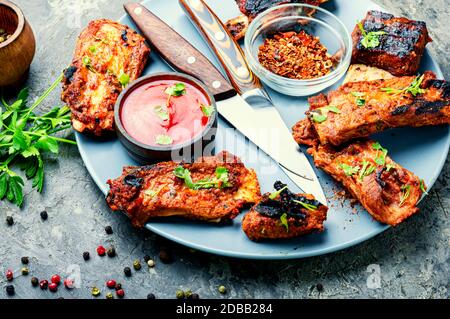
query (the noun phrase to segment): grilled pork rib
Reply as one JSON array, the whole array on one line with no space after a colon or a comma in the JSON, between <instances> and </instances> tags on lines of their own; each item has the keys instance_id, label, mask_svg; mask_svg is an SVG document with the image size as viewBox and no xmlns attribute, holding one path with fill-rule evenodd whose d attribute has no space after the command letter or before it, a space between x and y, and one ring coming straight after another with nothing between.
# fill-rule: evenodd
<instances>
[{"instance_id":1,"label":"grilled pork rib","mask_svg":"<svg viewBox=\"0 0 450 319\"><path fill-rule=\"evenodd\" d=\"M122 176L116 179L108 181L110 188L106 201L112 210L125 212L131 219L134 226L143 227L147 221L155 217L178 216L198 220L216 222L235 218L244 205L257 202L260 198L259 183L255 172L247 168L235 157L227 153L222 153L214 157L206 157L191 164L182 164L174 162L163 162L151 166L135 167L124 167ZM193 182L203 181L214 178L216 169L219 167L227 170L229 186L220 185L204 189L197 189L188 187L185 181L174 174L174 169L180 166L189 170Z\"/></svg>"},{"instance_id":2,"label":"grilled pork rib","mask_svg":"<svg viewBox=\"0 0 450 319\"><path fill-rule=\"evenodd\" d=\"M301 208L302 215L300 219L290 216L286 217L287 226L282 224L277 213L282 215L285 211L282 206L277 205L280 201L279 199L271 200L269 194L265 194L260 202L254 206L244 217L242 223L242 229L249 238L254 241L258 241L268 239L282 239L293 238L316 232L321 232L325 229L323 224L326 219L328 208L316 201L312 195L304 194L296 194L297 197L306 201L317 204L317 209L311 209ZM261 213L261 209L273 211L274 216L270 216Z\"/></svg>"},{"instance_id":3,"label":"grilled pork rib","mask_svg":"<svg viewBox=\"0 0 450 319\"><path fill-rule=\"evenodd\" d=\"M90 22L87 28L80 33L72 63L64 72L62 99L70 108L72 113L72 124L75 130L100 136L114 131L114 105L124 85L138 78L142 72L147 60L150 51L145 44L143 38L128 27L113 21L103 19Z\"/></svg>"},{"instance_id":4,"label":"grilled pork rib","mask_svg":"<svg viewBox=\"0 0 450 319\"><path fill-rule=\"evenodd\" d=\"M239 10L244 14L237 17L229 20L226 22L226 26L236 41L244 37L247 30L249 24L257 15L266 10L277 5L289 3L303 3L317 6L329 0L235 0L239 7Z\"/></svg>"},{"instance_id":5,"label":"grilled pork rib","mask_svg":"<svg viewBox=\"0 0 450 319\"><path fill-rule=\"evenodd\" d=\"M352 63L360 63L384 69L397 76L412 75L418 71L419 65L427 43L432 41L429 35L425 22L419 21L415 21L402 17L394 17L393 15L377 11L369 11L364 19L361 23L366 33L373 32L384 32L385 34L379 35L379 45L375 47L364 47L362 40L365 37L357 24L352 34L353 42Z\"/></svg>"},{"instance_id":6,"label":"grilled pork rib","mask_svg":"<svg viewBox=\"0 0 450 319\"><path fill-rule=\"evenodd\" d=\"M347 83L336 90L309 99L311 108L307 113L309 118L301 121L293 127L293 133L296 140L299 144L311 145L318 141L322 144L331 144L336 146L353 139L364 137L390 128L410 126L415 127L430 125L450 124L450 84L443 80L437 80L432 72L425 72L419 89L416 85L415 96L406 89L418 84L418 77L409 76L383 80Z\"/></svg>"},{"instance_id":7,"label":"grilled pork rib","mask_svg":"<svg viewBox=\"0 0 450 319\"><path fill-rule=\"evenodd\" d=\"M410 216L420 211L416 206L422 195L425 186L420 182L419 178L409 171L401 167L386 156L384 165L379 165L374 160L380 156L381 151L374 147L375 141L358 141L338 150L328 146L319 145L311 148L307 151L313 156L315 165L323 170L343 185L363 206L374 218L380 222L394 226L397 225Z\"/></svg>"}]
</instances>

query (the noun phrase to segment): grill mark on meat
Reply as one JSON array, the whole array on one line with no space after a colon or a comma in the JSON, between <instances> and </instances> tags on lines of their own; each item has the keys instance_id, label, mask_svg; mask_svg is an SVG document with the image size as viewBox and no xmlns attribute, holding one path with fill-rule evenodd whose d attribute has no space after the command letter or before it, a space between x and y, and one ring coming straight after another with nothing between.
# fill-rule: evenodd
<instances>
[{"instance_id":1,"label":"grill mark on meat","mask_svg":"<svg viewBox=\"0 0 450 319\"><path fill-rule=\"evenodd\" d=\"M450 83L444 80L430 79L432 80L428 80L426 84L427 87L433 87L442 91L441 94L441 96L445 99L450 99Z\"/></svg>"},{"instance_id":2,"label":"grill mark on meat","mask_svg":"<svg viewBox=\"0 0 450 319\"><path fill-rule=\"evenodd\" d=\"M426 114L427 113L432 114L440 112L443 108L449 105L449 101L431 101L433 102L427 101L421 101L417 103L418 105L415 111L415 114L418 115Z\"/></svg>"},{"instance_id":3,"label":"grill mark on meat","mask_svg":"<svg viewBox=\"0 0 450 319\"><path fill-rule=\"evenodd\" d=\"M317 6L324 1L314 0L236 0L241 12L248 16L253 18L260 13L268 9L277 5L289 3L304 3L313 5Z\"/></svg>"},{"instance_id":4,"label":"grill mark on meat","mask_svg":"<svg viewBox=\"0 0 450 319\"><path fill-rule=\"evenodd\" d=\"M395 115L399 115L403 114L407 112L411 106L411 104L406 104L408 105L403 105L399 107L398 107L393 111L390 113L395 116Z\"/></svg>"}]
</instances>

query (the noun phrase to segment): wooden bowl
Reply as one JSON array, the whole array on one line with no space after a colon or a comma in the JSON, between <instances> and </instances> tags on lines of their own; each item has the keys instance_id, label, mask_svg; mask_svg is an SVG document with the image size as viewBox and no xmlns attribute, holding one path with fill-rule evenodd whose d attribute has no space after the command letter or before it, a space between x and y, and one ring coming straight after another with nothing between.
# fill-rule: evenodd
<instances>
[{"instance_id":1,"label":"wooden bowl","mask_svg":"<svg viewBox=\"0 0 450 319\"><path fill-rule=\"evenodd\" d=\"M13 86L20 84L27 74L35 53L35 40L33 32L30 26L26 20L20 8L11 2L4 0L0 0L0 28L4 29L12 36L4 42L0 43L0 63L1 67L0 78L0 87Z\"/></svg>"}]
</instances>

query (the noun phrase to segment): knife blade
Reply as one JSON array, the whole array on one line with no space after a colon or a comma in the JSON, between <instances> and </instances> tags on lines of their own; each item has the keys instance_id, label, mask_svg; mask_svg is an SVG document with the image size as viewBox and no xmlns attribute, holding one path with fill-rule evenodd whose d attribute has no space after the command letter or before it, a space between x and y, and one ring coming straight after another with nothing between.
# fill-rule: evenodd
<instances>
[{"instance_id":1,"label":"knife blade","mask_svg":"<svg viewBox=\"0 0 450 319\"><path fill-rule=\"evenodd\" d=\"M222 116L262 150L282 165L290 178L305 192L315 195L318 200L326 205L326 200L320 185L314 172L306 158L303 164L301 160L295 161L289 161L280 155L293 154L278 146L283 137L283 130L279 130L273 121L277 121L277 117L271 117L267 123L267 116L271 111L266 107L259 108L263 112L257 112L245 101L207 58L178 33L146 8L138 3L129 3L123 6L126 11L151 45L168 64L177 70L195 77L202 81L215 97L218 111ZM268 142L267 135L269 130L273 137L272 142ZM300 154L297 150L296 155L298 159Z\"/></svg>"},{"instance_id":2,"label":"knife blade","mask_svg":"<svg viewBox=\"0 0 450 319\"><path fill-rule=\"evenodd\" d=\"M232 108L224 108L218 111L246 136L278 162L291 179L305 192L313 194L321 203L326 203L325 195L314 171L307 158L300 149L266 91L249 67L244 54L240 46L233 38L226 27L216 15L203 0L179 0L180 5L196 28L203 36L223 67L231 81L232 85L255 112L255 118L250 126L248 119L237 116L231 112ZM278 143L274 143L273 139L268 139L264 134L258 133L258 136L252 136L255 131L252 127L256 125L260 131L270 128ZM304 179L293 178L293 173ZM242 101L232 101L242 105ZM231 99L239 100L239 96Z\"/></svg>"}]
</instances>

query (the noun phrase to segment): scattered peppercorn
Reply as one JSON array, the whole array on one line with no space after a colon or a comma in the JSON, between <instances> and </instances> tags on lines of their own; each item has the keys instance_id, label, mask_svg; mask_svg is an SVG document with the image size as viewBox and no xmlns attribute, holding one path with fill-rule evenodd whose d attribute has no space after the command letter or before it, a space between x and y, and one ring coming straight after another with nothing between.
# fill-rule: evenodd
<instances>
[{"instance_id":1,"label":"scattered peppercorn","mask_svg":"<svg viewBox=\"0 0 450 319\"><path fill-rule=\"evenodd\" d=\"M177 290L176 293L176 298L178 299L182 299L186 296L185 295L184 291L180 290Z\"/></svg>"},{"instance_id":2,"label":"scattered peppercorn","mask_svg":"<svg viewBox=\"0 0 450 319\"><path fill-rule=\"evenodd\" d=\"M98 255L100 256L104 256L106 254L106 250L103 246L99 245L101 246L98 246L96 250Z\"/></svg>"},{"instance_id":3,"label":"scattered peppercorn","mask_svg":"<svg viewBox=\"0 0 450 319\"><path fill-rule=\"evenodd\" d=\"M74 281L71 279L68 278L64 280L64 286L68 289L73 289L74 287Z\"/></svg>"},{"instance_id":4,"label":"scattered peppercorn","mask_svg":"<svg viewBox=\"0 0 450 319\"><path fill-rule=\"evenodd\" d=\"M111 226L106 226L105 229L105 231L108 235L113 234L113 230Z\"/></svg>"},{"instance_id":5,"label":"scattered peppercorn","mask_svg":"<svg viewBox=\"0 0 450 319\"><path fill-rule=\"evenodd\" d=\"M195 293L192 294L190 299L200 299L199 295Z\"/></svg>"},{"instance_id":6,"label":"scattered peppercorn","mask_svg":"<svg viewBox=\"0 0 450 319\"><path fill-rule=\"evenodd\" d=\"M120 289L116 291L116 295L120 298L123 298L125 295L125 293L123 289Z\"/></svg>"},{"instance_id":7,"label":"scattered peppercorn","mask_svg":"<svg viewBox=\"0 0 450 319\"><path fill-rule=\"evenodd\" d=\"M14 224L14 220L12 216L7 216L6 219L7 224L10 226L12 226Z\"/></svg>"},{"instance_id":8,"label":"scattered peppercorn","mask_svg":"<svg viewBox=\"0 0 450 319\"><path fill-rule=\"evenodd\" d=\"M97 287L93 287L91 292L92 296L97 297L101 294L101 292Z\"/></svg>"},{"instance_id":9,"label":"scattered peppercorn","mask_svg":"<svg viewBox=\"0 0 450 319\"><path fill-rule=\"evenodd\" d=\"M40 288L44 290L48 288L48 281L46 280L41 280L39 284Z\"/></svg>"},{"instance_id":10,"label":"scattered peppercorn","mask_svg":"<svg viewBox=\"0 0 450 319\"><path fill-rule=\"evenodd\" d=\"M29 258L27 257L21 257L21 263L26 265L27 264L29 263Z\"/></svg>"},{"instance_id":11,"label":"scattered peppercorn","mask_svg":"<svg viewBox=\"0 0 450 319\"><path fill-rule=\"evenodd\" d=\"M115 287L115 290L119 290L122 289L122 284L121 283L117 283Z\"/></svg>"},{"instance_id":12,"label":"scattered peppercorn","mask_svg":"<svg viewBox=\"0 0 450 319\"><path fill-rule=\"evenodd\" d=\"M50 283L48 287L51 292L57 292L58 288L58 285L57 284L52 282L53 283Z\"/></svg>"},{"instance_id":13,"label":"scattered peppercorn","mask_svg":"<svg viewBox=\"0 0 450 319\"><path fill-rule=\"evenodd\" d=\"M51 282L57 284L55 285L59 285L61 280L60 276L56 274L51 277Z\"/></svg>"},{"instance_id":14,"label":"scattered peppercorn","mask_svg":"<svg viewBox=\"0 0 450 319\"><path fill-rule=\"evenodd\" d=\"M112 280L108 280L106 283L106 286L111 289L115 288L116 286L116 281Z\"/></svg>"},{"instance_id":15,"label":"scattered peppercorn","mask_svg":"<svg viewBox=\"0 0 450 319\"><path fill-rule=\"evenodd\" d=\"M131 274L131 269L129 267L125 267L124 270L124 272L125 276L130 277L131 277L132 273Z\"/></svg>"},{"instance_id":16,"label":"scattered peppercorn","mask_svg":"<svg viewBox=\"0 0 450 319\"><path fill-rule=\"evenodd\" d=\"M149 263L147 262L152 259L151 258L149 255L145 255L143 258L146 263Z\"/></svg>"},{"instance_id":17,"label":"scattered peppercorn","mask_svg":"<svg viewBox=\"0 0 450 319\"><path fill-rule=\"evenodd\" d=\"M220 285L218 289L219 293L224 294L227 292L226 287L222 285L221 287Z\"/></svg>"},{"instance_id":18,"label":"scattered peppercorn","mask_svg":"<svg viewBox=\"0 0 450 319\"><path fill-rule=\"evenodd\" d=\"M9 296L13 296L15 293L15 289L13 285L7 285L6 288L6 292Z\"/></svg>"},{"instance_id":19,"label":"scattered peppercorn","mask_svg":"<svg viewBox=\"0 0 450 319\"><path fill-rule=\"evenodd\" d=\"M147 296L147 299L156 299L156 297L153 293L149 293Z\"/></svg>"},{"instance_id":20,"label":"scattered peppercorn","mask_svg":"<svg viewBox=\"0 0 450 319\"><path fill-rule=\"evenodd\" d=\"M11 270L7 270L5 274L7 281L12 281L14 279L14 275L12 271Z\"/></svg>"},{"instance_id":21,"label":"scattered peppercorn","mask_svg":"<svg viewBox=\"0 0 450 319\"><path fill-rule=\"evenodd\" d=\"M83 252L83 259L86 261L90 259L90 253L86 251L87 252Z\"/></svg>"},{"instance_id":22,"label":"scattered peppercorn","mask_svg":"<svg viewBox=\"0 0 450 319\"><path fill-rule=\"evenodd\" d=\"M141 269L141 265L139 260L135 260L133 263L133 266L135 270L139 270Z\"/></svg>"},{"instance_id":23,"label":"scattered peppercorn","mask_svg":"<svg viewBox=\"0 0 450 319\"><path fill-rule=\"evenodd\" d=\"M116 247L112 246L108 248L107 253L108 257L112 257L111 258L116 256L116 253L115 248Z\"/></svg>"},{"instance_id":24,"label":"scattered peppercorn","mask_svg":"<svg viewBox=\"0 0 450 319\"><path fill-rule=\"evenodd\" d=\"M29 274L29 269L27 267L23 267L21 270L22 275L26 276L27 275Z\"/></svg>"},{"instance_id":25,"label":"scattered peppercorn","mask_svg":"<svg viewBox=\"0 0 450 319\"><path fill-rule=\"evenodd\" d=\"M39 285L39 281L37 277L32 277L31 279L31 283L33 287L37 287Z\"/></svg>"},{"instance_id":26,"label":"scattered peppercorn","mask_svg":"<svg viewBox=\"0 0 450 319\"><path fill-rule=\"evenodd\" d=\"M153 268L155 266L155 262L151 259L147 261L147 263L148 267Z\"/></svg>"},{"instance_id":27,"label":"scattered peppercorn","mask_svg":"<svg viewBox=\"0 0 450 319\"><path fill-rule=\"evenodd\" d=\"M40 214L41 219L45 221L46 220L48 219L48 215L47 211L44 210L44 212L43 210Z\"/></svg>"},{"instance_id":28,"label":"scattered peppercorn","mask_svg":"<svg viewBox=\"0 0 450 319\"><path fill-rule=\"evenodd\" d=\"M172 261L172 257L170 253L166 250L161 250L159 254L159 257L162 262L166 264L171 263Z\"/></svg>"},{"instance_id":29,"label":"scattered peppercorn","mask_svg":"<svg viewBox=\"0 0 450 319\"><path fill-rule=\"evenodd\" d=\"M112 293L110 292L106 294L106 299L114 299L114 297Z\"/></svg>"},{"instance_id":30,"label":"scattered peppercorn","mask_svg":"<svg viewBox=\"0 0 450 319\"><path fill-rule=\"evenodd\" d=\"M186 290L185 293L185 297L188 299L190 299L192 295L192 291L189 289L190 290Z\"/></svg>"},{"instance_id":31,"label":"scattered peppercorn","mask_svg":"<svg viewBox=\"0 0 450 319\"><path fill-rule=\"evenodd\" d=\"M320 283L319 283L316 285L316 289L320 292L322 292L324 289L323 285Z\"/></svg>"}]
</instances>

